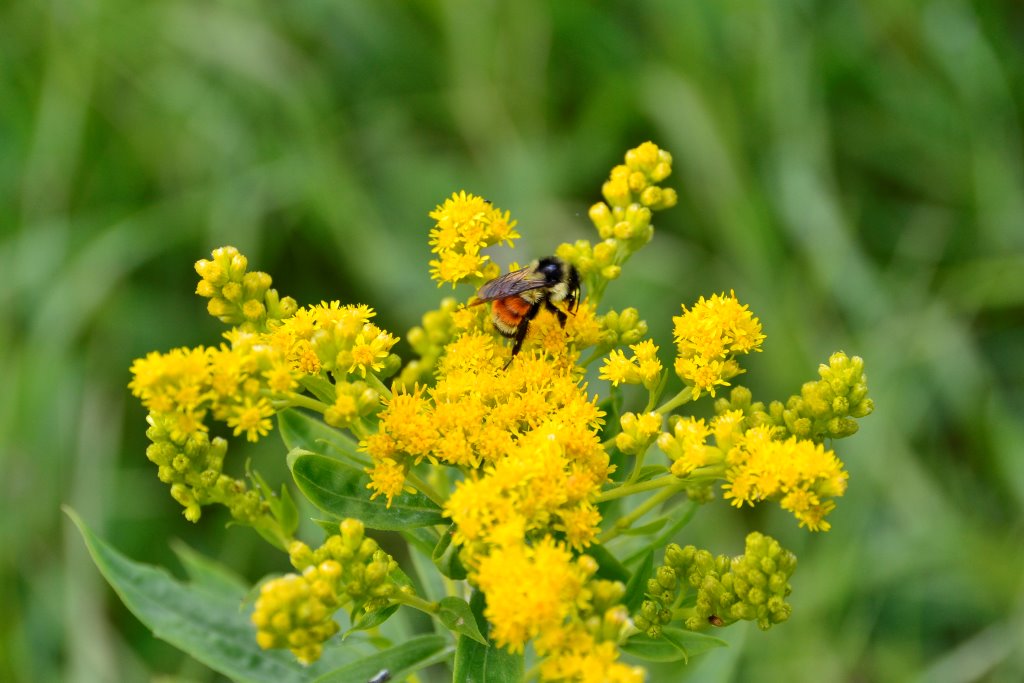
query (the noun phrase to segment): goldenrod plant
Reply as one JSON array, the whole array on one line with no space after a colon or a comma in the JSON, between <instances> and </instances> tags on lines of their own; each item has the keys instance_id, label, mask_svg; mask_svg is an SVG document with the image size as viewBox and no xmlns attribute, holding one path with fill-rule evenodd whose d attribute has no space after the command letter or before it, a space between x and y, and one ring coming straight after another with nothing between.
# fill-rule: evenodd
<instances>
[{"instance_id":1,"label":"goldenrod plant","mask_svg":"<svg viewBox=\"0 0 1024 683\"><path fill-rule=\"evenodd\" d=\"M796 394L783 401L757 401L739 381L747 355L762 352L769 334L735 292L711 292L676 309L672 342L650 338L640 307L608 310L601 301L634 254L655 238L653 215L676 204L670 153L645 141L614 167L589 215L598 239L556 246L544 279L536 262L523 268L529 287L486 305L473 305L478 288L503 273L487 248L513 247L522 230L508 212L469 192L457 191L430 212L433 257L423 275L452 291L405 336L417 357L402 360L393 352L399 337L374 322L375 311L357 302L326 301L302 306L273 289L270 275L252 270L238 249L223 246L195 265L209 313L229 327L217 345L152 353L134 362L130 390L148 410L149 458L188 520L197 523L210 505L226 506L235 524L256 529L294 568L247 590L205 561L189 555L190 585L126 559L83 528L94 558L129 607L156 633L218 670L238 680L400 680L433 665L458 681L644 681L644 661L676 662L725 643L712 634L742 619L766 629L798 615L787 601L797 558L775 540L755 529L742 538L723 538L714 550L679 545L702 506L776 503L809 532L827 532L829 514L846 491L849 475L831 445L857 432L857 420L872 412L861 358L836 352ZM272 486L238 450L277 429L293 481ZM518 310L524 345L515 357L490 318ZM428 614L400 643L385 624L401 608ZM313 512L321 537L299 540L300 510ZM569 276L578 277L581 300L560 307L570 294ZM684 412L701 401L708 407L703 418ZM739 556L713 555L745 545Z\"/></svg>"}]
</instances>

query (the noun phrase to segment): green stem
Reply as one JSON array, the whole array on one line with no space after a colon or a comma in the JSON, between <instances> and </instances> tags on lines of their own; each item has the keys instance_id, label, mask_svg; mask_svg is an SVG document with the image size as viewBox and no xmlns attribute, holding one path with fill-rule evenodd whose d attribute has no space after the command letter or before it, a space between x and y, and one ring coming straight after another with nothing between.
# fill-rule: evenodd
<instances>
[{"instance_id":1,"label":"green stem","mask_svg":"<svg viewBox=\"0 0 1024 683\"><path fill-rule=\"evenodd\" d=\"M629 566L644 557L648 551L648 547L663 547L682 529L690 522L699 506L697 502L690 500L683 508L683 513L680 515L652 541L648 543L645 547L635 552L623 560L624 565Z\"/></svg>"},{"instance_id":2,"label":"green stem","mask_svg":"<svg viewBox=\"0 0 1024 683\"><path fill-rule=\"evenodd\" d=\"M616 521L612 527L599 537L598 542L604 544L621 534L646 514L676 494L684 487L680 483L675 486L667 487L650 497L634 510Z\"/></svg>"},{"instance_id":3,"label":"green stem","mask_svg":"<svg viewBox=\"0 0 1024 683\"><path fill-rule=\"evenodd\" d=\"M649 400L644 412L648 412L652 411L662 395L667 384L668 375L668 371L663 371L658 382L653 390L650 390Z\"/></svg>"},{"instance_id":4,"label":"green stem","mask_svg":"<svg viewBox=\"0 0 1024 683\"><path fill-rule=\"evenodd\" d=\"M633 469L625 483L627 485L633 484L639 476L647 452L648 452L650 444L649 444L635 456Z\"/></svg>"},{"instance_id":5,"label":"green stem","mask_svg":"<svg viewBox=\"0 0 1024 683\"><path fill-rule=\"evenodd\" d=\"M292 392L288 392L283 394L276 394L267 390L261 390L261 395L268 397L275 408L300 407L309 409L322 414L331 407L328 404L308 396Z\"/></svg>"},{"instance_id":6,"label":"green stem","mask_svg":"<svg viewBox=\"0 0 1024 683\"><path fill-rule=\"evenodd\" d=\"M663 414L663 415L668 413L674 409L687 403L692 399L692 387L684 387L680 392L656 409L656 412Z\"/></svg>"},{"instance_id":7,"label":"green stem","mask_svg":"<svg viewBox=\"0 0 1024 683\"><path fill-rule=\"evenodd\" d=\"M620 498L639 493L669 486L682 481L673 475L667 475L662 477L633 484L624 484L604 492L597 496L594 500L595 503L599 503Z\"/></svg>"},{"instance_id":8,"label":"green stem","mask_svg":"<svg viewBox=\"0 0 1024 683\"><path fill-rule=\"evenodd\" d=\"M381 395L390 400L392 397L392 393L373 372L367 374L366 380L368 384L381 394Z\"/></svg>"},{"instance_id":9,"label":"green stem","mask_svg":"<svg viewBox=\"0 0 1024 683\"><path fill-rule=\"evenodd\" d=\"M415 487L425 495L440 508L444 506L445 500L434 490L432 486L416 474L410 469L406 474L406 479Z\"/></svg>"},{"instance_id":10,"label":"green stem","mask_svg":"<svg viewBox=\"0 0 1024 683\"><path fill-rule=\"evenodd\" d=\"M394 602L414 608L430 615L435 615L439 613L440 609L439 603L435 602L430 602L414 594L408 593L403 593L399 592L392 598Z\"/></svg>"}]
</instances>

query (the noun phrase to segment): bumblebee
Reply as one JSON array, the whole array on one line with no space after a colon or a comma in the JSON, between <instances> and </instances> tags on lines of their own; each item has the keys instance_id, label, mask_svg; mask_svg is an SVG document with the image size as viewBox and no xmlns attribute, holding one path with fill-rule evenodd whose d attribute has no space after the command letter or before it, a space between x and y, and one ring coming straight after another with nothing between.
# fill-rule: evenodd
<instances>
[{"instance_id":1,"label":"bumblebee","mask_svg":"<svg viewBox=\"0 0 1024 683\"><path fill-rule=\"evenodd\" d=\"M499 333L506 337L515 339L506 369L520 350L529 328L530 323L540 310L542 306L557 316L563 328L567 320L567 313L553 304L565 301L567 311L574 312L578 306L580 294L580 278L576 267L552 255L535 261L525 268L511 272L485 283L480 289L472 305L492 302L492 322Z\"/></svg>"}]
</instances>

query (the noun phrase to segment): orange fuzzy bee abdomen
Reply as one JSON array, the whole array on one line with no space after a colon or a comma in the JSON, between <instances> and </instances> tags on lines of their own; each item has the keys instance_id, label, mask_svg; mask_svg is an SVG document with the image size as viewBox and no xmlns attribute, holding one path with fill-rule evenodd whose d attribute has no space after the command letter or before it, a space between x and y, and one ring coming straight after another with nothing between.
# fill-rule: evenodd
<instances>
[{"instance_id":1,"label":"orange fuzzy bee abdomen","mask_svg":"<svg viewBox=\"0 0 1024 683\"><path fill-rule=\"evenodd\" d=\"M493 301L492 306L492 319L499 332L506 336L515 336L516 328L529 311L532 304L517 295Z\"/></svg>"}]
</instances>

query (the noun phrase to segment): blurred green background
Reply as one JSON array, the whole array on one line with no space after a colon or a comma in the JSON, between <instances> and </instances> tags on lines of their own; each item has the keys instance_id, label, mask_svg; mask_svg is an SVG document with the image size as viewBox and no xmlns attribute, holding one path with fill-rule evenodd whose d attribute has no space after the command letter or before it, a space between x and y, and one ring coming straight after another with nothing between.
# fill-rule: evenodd
<instances>
[{"instance_id":1,"label":"blurred green background","mask_svg":"<svg viewBox=\"0 0 1024 683\"><path fill-rule=\"evenodd\" d=\"M1024 679L1024 298L1024 4L1016 1L900 0L559 2L300 2L57 0L0 6L0 489L0 681L217 680L215 675L150 635L106 587L58 505L69 502L101 534L134 559L176 567L167 540L177 538L236 567L251 581L286 561L248 529L225 529L226 517L213 510L196 526L187 523L145 457L144 412L126 392L130 360L147 352L216 341L221 329L194 294L193 262L221 244L234 244L301 304L334 298L373 305L383 326L403 335L440 296L427 277L427 212L456 189L483 194L520 221L519 261L549 253L562 241L595 237L585 215L609 170L628 148L650 138L675 156L680 206L658 215L655 242L632 260L605 303L638 306L669 359L671 316L700 295L731 289L759 315L769 339L744 378L761 399L792 394L836 348L865 357L876 408L855 438L835 444L851 474L851 488L832 516L832 532L811 536L780 513L701 513L684 537L722 553L738 554L750 526L772 533L799 555L790 622L765 634L737 626L724 635L735 644L656 680L831 681L1018 681ZM283 476L283 447L272 437L246 453L270 476Z\"/></svg>"}]
</instances>

